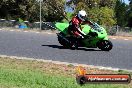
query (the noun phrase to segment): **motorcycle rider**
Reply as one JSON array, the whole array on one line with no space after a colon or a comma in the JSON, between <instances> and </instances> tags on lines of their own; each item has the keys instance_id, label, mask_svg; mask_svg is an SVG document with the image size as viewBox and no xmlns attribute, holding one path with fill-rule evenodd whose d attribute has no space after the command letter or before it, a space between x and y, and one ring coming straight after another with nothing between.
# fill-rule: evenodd
<instances>
[{"instance_id":1,"label":"motorcycle rider","mask_svg":"<svg viewBox=\"0 0 132 88\"><path fill-rule=\"evenodd\" d=\"M93 22L86 20L87 16L87 14L84 10L80 10L76 16L72 18L72 19L69 23L68 31L71 36L72 34L75 39L74 42L75 40L74 44L75 42L75 48L78 48L78 41L79 41L84 38L87 37L85 33L82 31L81 26L82 23L87 24L89 24L91 27L92 23Z\"/></svg>"},{"instance_id":2,"label":"motorcycle rider","mask_svg":"<svg viewBox=\"0 0 132 88\"><path fill-rule=\"evenodd\" d=\"M87 20L86 22L87 14L84 10L80 10L76 16L72 18L72 19L69 23L68 31L69 33L70 34L77 38L84 38L86 34L82 31L81 26L82 23L86 24L84 23L86 23L90 25L92 25L92 22L91 22Z\"/></svg>"}]
</instances>

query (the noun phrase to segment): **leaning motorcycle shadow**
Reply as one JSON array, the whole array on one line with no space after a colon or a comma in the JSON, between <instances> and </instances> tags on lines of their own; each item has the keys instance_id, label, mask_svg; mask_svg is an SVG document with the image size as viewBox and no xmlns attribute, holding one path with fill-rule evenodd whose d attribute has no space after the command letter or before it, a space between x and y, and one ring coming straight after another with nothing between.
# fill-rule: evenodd
<instances>
[{"instance_id":1,"label":"leaning motorcycle shadow","mask_svg":"<svg viewBox=\"0 0 132 88\"><path fill-rule=\"evenodd\" d=\"M62 49L67 49L63 47L64 46L52 45L41 45L44 46L53 48Z\"/></svg>"},{"instance_id":2,"label":"leaning motorcycle shadow","mask_svg":"<svg viewBox=\"0 0 132 88\"><path fill-rule=\"evenodd\" d=\"M80 47L77 49L71 48L73 49L62 47L64 46L58 45L41 45L44 46L53 48L60 49L65 49L72 50L76 50L89 51L103 51L101 50L100 50L96 48L90 48Z\"/></svg>"}]
</instances>

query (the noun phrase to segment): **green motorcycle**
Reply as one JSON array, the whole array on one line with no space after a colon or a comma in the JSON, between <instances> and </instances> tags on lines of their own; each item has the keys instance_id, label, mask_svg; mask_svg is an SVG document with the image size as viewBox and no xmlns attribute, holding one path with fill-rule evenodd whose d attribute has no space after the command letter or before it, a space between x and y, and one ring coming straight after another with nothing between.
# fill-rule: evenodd
<instances>
[{"instance_id":1,"label":"green motorcycle","mask_svg":"<svg viewBox=\"0 0 132 88\"><path fill-rule=\"evenodd\" d=\"M87 24L83 25L81 25L82 30L86 35L87 37L76 42L76 41L75 37L71 36L67 36L69 35L68 30L69 23L61 23L57 22L59 23L55 23L56 28L61 32L57 33L59 43L65 47L68 48L81 47L94 48L98 48L104 51L109 51L113 48L113 44L112 43L108 38L108 36L106 30L102 27L96 23L93 23L92 27Z\"/></svg>"}]
</instances>

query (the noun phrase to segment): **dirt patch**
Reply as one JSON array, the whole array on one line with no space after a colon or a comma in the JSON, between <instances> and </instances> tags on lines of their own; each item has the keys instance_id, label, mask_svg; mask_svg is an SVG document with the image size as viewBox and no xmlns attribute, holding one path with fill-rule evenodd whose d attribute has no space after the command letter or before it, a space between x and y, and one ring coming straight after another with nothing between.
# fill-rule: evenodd
<instances>
[{"instance_id":1,"label":"dirt patch","mask_svg":"<svg viewBox=\"0 0 132 88\"><path fill-rule=\"evenodd\" d=\"M132 36L127 37L129 36L109 36L109 38L113 38L122 39L127 39L132 40Z\"/></svg>"}]
</instances>

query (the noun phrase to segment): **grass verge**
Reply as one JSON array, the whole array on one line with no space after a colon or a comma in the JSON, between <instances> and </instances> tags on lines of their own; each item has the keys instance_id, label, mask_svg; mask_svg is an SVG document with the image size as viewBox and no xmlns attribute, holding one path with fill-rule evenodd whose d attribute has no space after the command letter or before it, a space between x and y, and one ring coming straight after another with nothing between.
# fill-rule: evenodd
<instances>
[{"instance_id":1,"label":"grass verge","mask_svg":"<svg viewBox=\"0 0 132 88\"><path fill-rule=\"evenodd\" d=\"M83 86L78 85L76 82L75 77L76 71L74 66L70 65L54 64L49 62L45 62L32 60L20 60L13 58L15 59L5 58L0 58L0 88L132 88L132 83L128 84L87 84ZM96 68L86 68L87 72L91 74L102 74L106 73L109 74L118 73L122 73L120 72L115 72L108 70L100 70ZM132 74L131 72L130 74Z\"/></svg>"}]
</instances>

